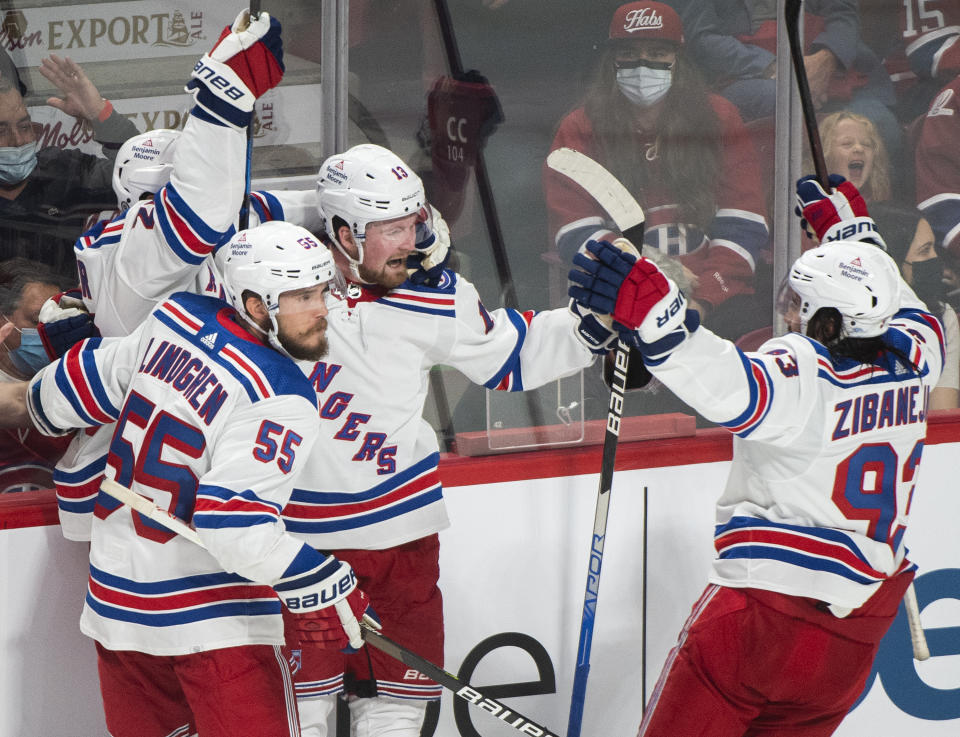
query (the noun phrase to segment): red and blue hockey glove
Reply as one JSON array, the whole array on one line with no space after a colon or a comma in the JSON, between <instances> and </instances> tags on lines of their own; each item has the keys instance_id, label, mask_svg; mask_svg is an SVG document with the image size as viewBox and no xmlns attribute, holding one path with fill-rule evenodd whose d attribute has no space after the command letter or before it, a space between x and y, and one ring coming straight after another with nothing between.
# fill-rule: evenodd
<instances>
[{"instance_id":1,"label":"red and blue hockey glove","mask_svg":"<svg viewBox=\"0 0 960 737\"><path fill-rule=\"evenodd\" d=\"M578 285L569 287L569 295L592 310L609 309L622 338L642 352L646 365L652 365L663 360L699 326L699 314L693 310L688 311L686 300L681 290L651 261L645 258L635 259L607 242L591 242L586 245L595 260L578 253L573 262L583 270L573 269L569 278Z\"/></svg>"},{"instance_id":2,"label":"red and blue hockey glove","mask_svg":"<svg viewBox=\"0 0 960 737\"><path fill-rule=\"evenodd\" d=\"M358 588L355 574L349 564L330 557L318 571L305 578L312 579L304 585L304 577L274 586L283 603L292 615L292 623L301 641L315 643L326 649L335 649L346 653L355 652L364 645L359 620L375 628L380 629L380 622L369 603L369 599L365 592Z\"/></svg>"},{"instance_id":3,"label":"red and blue hockey glove","mask_svg":"<svg viewBox=\"0 0 960 737\"><path fill-rule=\"evenodd\" d=\"M38 333L44 348L51 361L60 357L73 345L87 338L99 336L99 332L94 323L93 319L81 297L79 289L73 289L53 296L44 302L39 313Z\"/></svg>"},{"instance_id":4,"label":"red and blue hockey glove","mask_svg":"<svg viewBox=\"0 0 960 737\"><path fill-rule=\"evenodd\" d=\"M284 69L280 22L263 12L254 20L249 20L249 12L245 10L239 14L231 27L225 28L213 49L196 63L185 90L194 93L197 112L208 120L239 129L246 127L252 117L255 100L282 80Z\"/></svg>"},{"instance_id":5,"label":"red and blue hockey glove","mask_svg":"<svg viewBox=\"0 0 960 737\"><path fill-rule=\"evenodd\" d=\"M822 243L839 240L869 241L885 249L885 244L868 212L865 201L857 188L843 177L833 173L829 176L830 194L825 191L815 176L802 177L796 184L797 206L794 211L801 219L801 225L808 234Z\"/></svg>"},{"instance_id":6,"label":"red and blue hockey glove","mask_svg":"<svg viewBox=\"0 0 960 737\"><path fill-rule=\"evenodd\" d=\"M414 284L435 287L439 285L442 275L450 256L450 237L448 225L439 211L428 203L421 211L421 217L416 229L415 251L407 257L407 268L409 281Z\"/></svg>"}]
</instances>

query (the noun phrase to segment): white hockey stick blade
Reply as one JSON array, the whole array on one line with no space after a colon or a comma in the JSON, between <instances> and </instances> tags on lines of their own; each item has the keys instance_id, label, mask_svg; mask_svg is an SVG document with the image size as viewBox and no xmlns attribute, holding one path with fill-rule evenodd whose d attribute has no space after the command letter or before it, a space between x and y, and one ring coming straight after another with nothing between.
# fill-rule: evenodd
<instances>
[{"instance_id":1,"label":"white hockey stick blade","mask_svg":"<svg viewBox=\"0 0 960 737\"><path fill-rule=\"evenodd\" d=\"M632 241L627 231L645 222L645 216L641 207L622 183L602 165L584 154L573 149L563 147L551 151L547 158L547 163L550 168L570 178L585 190L601 205L624 235Z\"/></svg>"},{"instance_id":2,"label":"white hockey stick blade","mask_svg":"<svg viewBox=\"0 0 960 737\"><path fill-rule=\"evenodd\" d=\"M159 524L172 532L182 536L197 545L206 548L195 530L184 522L157 506L149 499L134 492L128 488L108 477L104 477L101 483L101 490L110 496Z\"/></svg>"},{"instance_id":3,"label":"white hockey stick blade","mask_svg":"<svg viewBox=\"0 0 960 737\"><path fill-rule=\"evenodd\" d=\"M914 584L912 582L905 593L904 598L914 657L919 662L929 658L930 654L920 618L920 612Z\"/></svg>"}]
</instances>

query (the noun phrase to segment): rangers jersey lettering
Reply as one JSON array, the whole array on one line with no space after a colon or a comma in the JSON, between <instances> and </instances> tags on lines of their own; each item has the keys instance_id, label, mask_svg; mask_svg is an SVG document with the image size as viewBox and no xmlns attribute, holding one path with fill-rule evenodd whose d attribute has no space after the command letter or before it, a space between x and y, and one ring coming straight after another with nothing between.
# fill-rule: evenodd
<instances>
[{"instance_id":1,"label":"rangers jersey lettering","mask_svg":"<svg viewBox=\"0 0 960 737\"><path fill-rule=\"evenodd\" d=\"M883 581L910 567L903 539L925 436L929 392L940 376L944 356L943 327L933 315L912 306L901 309L892 320L885 339L914 364L915 370L888 352L876 366L834 359L823 345L796 332L768 341L755 353L745 353L701 327L663 362L649 369L689 405L735 433L733 461L725 490L718 502L712 582L726 586L756 588L816 599L850 609L861 606Z\"/></svg>"},{"instance_id":2,"label":"rangers jersey lettering","mask_svg":"<svg viewBox=\"0 0 960 737\"><path fill-rule=\"evenodd\" d=\"M294 587L328 573L332 561L286 533L280 514L315 436L316 394L292 361L262 343L233 320L234 311L224 301L180 292L162 303L137 331L124 338L92 339L73 347L62 359L43 370L31 385L31 408L52 429L113 423L105 474L194 526L208 550L203 550L101 492L95 500L88 592L81 618L81 630L110 649L170 655L248 644L283 644L281 605L272 587L279 582Z\"/></svg>"},{"instance_id":3,"label":"rangers jersey lettering","mask_svg":"<svg viewBox=\"0 0 960 737\"><path fill-rule=\"evenodd\" d=\"M509 309L485 310L473 285L449 270L438 288L416 287L408 283L389 291L363 287L359 297L333 307L328 317L329 354L325 362L300 364L317 392L320 419L318 443L283 515L288 529L320 549L384 549L435 533L449 525L438 474L439 450L435 431L423 417L430 368L440 364L461 370L471 381L491 389L517 391L537 387L589 365L594 357L575 337L573 319L567 309L524 313Z\"/></svg>"},{"instance_id":4,"label":"rangers jersey lettering","mask_svg":"<svg viewBox=\"0 0 960 737\"><path fill-rule=\"evenodd\" d=\"M232 235L243 192L245 151L244 133L218 124L207 116L189 116L176 148L171 179L151 200L137 202L126 212L104 219L77 240L75 252L83 298L102 336L124 336L136 329L164 297L179 290L219 297L225 295L212 254ZM90 517L98 491L111 431L107 429L78 434L56 467L54 474L62 532L68 539L89 540ZM318 225L315 190L301 192L251 193L251 207L259 221L289 218L310 228Z\"/></svg>"},{"instance_id":5,"label":"rangers jersey lettering","mask_svg":"<svg viewBox=\"0 0 960 737\"><path fill-rule=\"evenodd\" d=\"M333 307L327 319L330 351L325 361L299 364L318 400L319 433L317 446L283 516L288 528L317 548L327 550L343 548L383 549L432 534L449 525L438 475L439 448L434 430L422 416L431 366L454 366L476 383L491 389L518 391L537 387L590 365L594 357L576 338L573 318L565 308L538 313L503 309L487 312L474 286L454 273L447 271L437 289L406 284L392 290L361 288L359 297ZM88 451L60 470L60 509L65 535L69 526L78 540L89 538L89 524L108 440L85 440ZM264 220L283 219L317 228L316 191L256 193L250 227ZM112 290L136 297L127 286L115 284ZM128 248L119 257L136 258ZM153 242L139 255L161 246ZM186 387L187 399L199 390Z\"/></svg>"}]
</instances>

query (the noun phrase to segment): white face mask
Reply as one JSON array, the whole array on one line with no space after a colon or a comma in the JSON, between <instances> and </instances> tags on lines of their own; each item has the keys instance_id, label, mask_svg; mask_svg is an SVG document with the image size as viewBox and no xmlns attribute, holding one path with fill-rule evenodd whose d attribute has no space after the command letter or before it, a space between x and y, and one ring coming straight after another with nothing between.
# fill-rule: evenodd
<instances>
[{"instance_id":1,"label":"white face mask","mask_svg":"<svg viewBox=\"0 0 960 737\"><path fill-rule=\"evenodd\" d=\"M617 70L617 84L622 93L634 104L641 107L649 107L662 99L670 89L672 81L672 69L654 69L644 66Z\"/></svg>"}]
</instances>

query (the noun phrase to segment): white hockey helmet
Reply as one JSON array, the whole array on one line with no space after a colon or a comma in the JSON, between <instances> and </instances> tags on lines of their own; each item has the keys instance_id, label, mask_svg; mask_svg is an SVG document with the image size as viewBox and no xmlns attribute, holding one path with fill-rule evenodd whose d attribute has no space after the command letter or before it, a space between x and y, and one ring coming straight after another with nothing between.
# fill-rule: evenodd
<instances>
[{"instance_id":1,"label":"white hockey helmet","mask_svg":"<svg viewBox=\"0 0 960 737\"><path fill-rule=\"evenodd\" d=\"M339 276L331 252L306 229L283 221L269 221L254 228L239 231L218 252L216 258L230 301L241 317L259 331L246 312L243 295L248 290L260 296L266 306L271 322L268 338L271 344L280 351L286 353L277 340L278 327L276 318L280 296L284 293L338 280Z\"/></svg>"},{"instance_id":2,"label":"white hockey helmet","mask_svg":"<svg viewBox=\"0 0 960 737\"><path fill-rule=\"evenodd\" d=\"M144 194L154 194L169 181L173 170L173 157L181 132L169 129L156 129L146 133L133 136L120 147L114 164L112 185L121 209L126 210Z\"/></svg>"},{"instance_id":3,"label":"white hockey helmet","mask_svg":"<svg viewBox=\"0 0 960 737\"><path fill-rule=\"evenodd\" d=\"M799 318L804 333L810 320L820 308L835 307L842 316L845 337L864 338L882 335L886 330L890 319L899 308L901 297L901 279L897 265L882 249L869 243L856 241L836 241L812 249L802 254L795 262L789 275L789 285L800 298Z\"/></svg>"},{"instance_id":4,"label":"white hockey helmet","mask_svg":"<svg viewBox=\"0 0 960 737\"><path fill-rule=\"evenodd\" d=\"M421 180L403 160L387 149L374 144L360 144L329 158L321 165L318 175L319 212L324 230L337 248L349 262L353 277L359 278L358 269L364 258L365 231L368 223L389 220L420 212L426 205L425 191ZM344 248L337 238L334 225L334 217L340 217L350 228L358 248L358 254L355 259Z\"/></svg>"}]
</instances>

